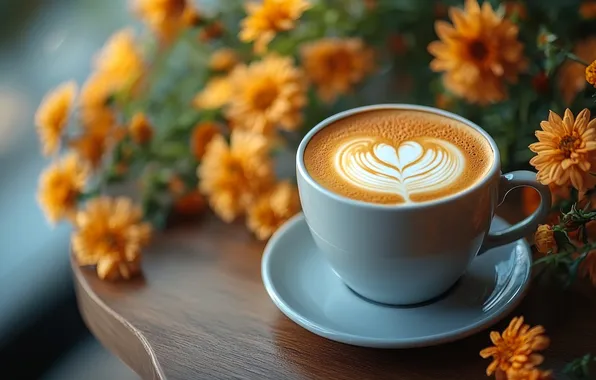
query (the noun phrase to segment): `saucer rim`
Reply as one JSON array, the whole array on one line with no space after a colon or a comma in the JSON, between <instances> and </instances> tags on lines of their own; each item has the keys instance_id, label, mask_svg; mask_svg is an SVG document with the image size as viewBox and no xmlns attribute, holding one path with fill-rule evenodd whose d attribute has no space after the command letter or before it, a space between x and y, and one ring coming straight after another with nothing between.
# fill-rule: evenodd
<instances>
[{"instance_id":1,"label":"saucer rim","mask_svg":"<svg viewBox=\"0 0 596 380\"><path fill-rule=\"evenodd\" d=\"M521 302L527 294L531 280L531 247L525 239L520 239L512 243L523 247L527 259L530 263L524 277L524 281L518 289L510 296L510 300L494 313L492 317L477 322L458 329L421 337L407 338L388 338L366 337L325 327L304 317L280 297L280 293L271 279L270 268L271 257L276 247L287 232L302 222L306 223L304 215L300 212L291 218L274 233L265 247L261 264L261 274L263 283L269 296L278 309L291 320L312 333L331 340L346 344L363 347L392 349L425 347L443 344L466 338L490 327L498 323L511 313ZM505 223L510 224L501 218L494 216Z\"/></svg>"}]
</instances>

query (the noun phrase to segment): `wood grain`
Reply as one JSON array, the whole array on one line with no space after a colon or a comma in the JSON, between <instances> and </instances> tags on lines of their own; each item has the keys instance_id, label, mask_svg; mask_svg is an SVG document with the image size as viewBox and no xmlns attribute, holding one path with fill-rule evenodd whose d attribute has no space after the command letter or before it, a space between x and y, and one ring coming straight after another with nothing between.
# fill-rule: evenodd
<instances>
[{"instance_id":1,"label":"wood grain","mask_svg":"<svg viewBox=\"0 0 596 380\"><path fill-rule=\"evenodd\" d=\"M209 215L201 222L173 227L157 238L144 257L144 277L127 283L112 284L98 280L92 271L80 268L72 262L80 309L89 328L101 342L145 379L187 380L192 379L380 379L413 380L432 379L475 380L483 378L488 361L480 358L477 352L489 344L488 330L458 342L435 347L403 350L382 350L359 348L330 341L306 331L285 317L271 302L261 282L260 261L264 244L256 241L241 224L226 225ZM576 289L564 290L557 286L545 286L533 284L527 297L513 315L524 314L531 324L544 324L552 340L552 348L545 352L547 366L558 370L571 358L596 349L593 342L596 337L596 300L593 289L585 284ZM496 328L501 329L508 321L503 321Z\"/></svg>"}]
</instances>

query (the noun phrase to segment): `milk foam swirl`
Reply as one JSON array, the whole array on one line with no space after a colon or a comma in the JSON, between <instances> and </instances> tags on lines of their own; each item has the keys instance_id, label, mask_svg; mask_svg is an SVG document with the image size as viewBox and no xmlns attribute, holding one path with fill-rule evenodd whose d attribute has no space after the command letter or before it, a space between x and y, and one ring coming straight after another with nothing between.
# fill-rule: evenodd
<instances>
[{"instance_id":1,"label":"milk foam swirl","mask_svg":"<svg viewBox=\"0 0 596 380\"><path fill-rule=\"evenodd\" d=\"M446 141L437 138L423 137L393 145L389 142L371 137L357 137L338 147L335 158L335 167L338 174L346 181L360 188L376 192L397 194L403 197L405 202L411 202L410 195L438 191L448 186L458 179L464 171L465 157L458 147Z\"/></svg>"}]
</instances>

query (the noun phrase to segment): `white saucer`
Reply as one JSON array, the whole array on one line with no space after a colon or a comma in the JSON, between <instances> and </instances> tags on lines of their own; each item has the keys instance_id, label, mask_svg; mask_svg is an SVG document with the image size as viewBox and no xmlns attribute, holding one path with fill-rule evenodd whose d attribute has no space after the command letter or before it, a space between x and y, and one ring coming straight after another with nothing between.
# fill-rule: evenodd
<instances>
[{"instance_id":1,"label":"white saucer","mask_svg":"<svg viewBox=\"0 0 596 380\"><path fill-rule=\"evenodd\" d=\"M434 301L413 306L397 307L378 304L364 299L349 289L332 270L319 252L312 239L303 215L298 214L279 229L266 246L262 261L262 277L266 290L275 304L286 316L309 331L332 340L358 346L385 348L400 348L430 346L463 338L491 326L507 315L522 299L529 283L531 264L531 253L529 245L523 240L490 250L474 260L468 271L452 289ZM491 227L498 231L509 225L500 218L495 218Z\"/></svg>"}]
</instances>

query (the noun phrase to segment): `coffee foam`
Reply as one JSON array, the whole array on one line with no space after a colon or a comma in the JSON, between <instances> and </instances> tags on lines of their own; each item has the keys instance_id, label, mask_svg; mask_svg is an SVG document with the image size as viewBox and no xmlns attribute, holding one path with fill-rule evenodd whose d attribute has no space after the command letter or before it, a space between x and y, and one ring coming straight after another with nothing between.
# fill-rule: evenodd
<instances>
[{"instance_id":1,"label":"coffee foam","mask_svg":"<svg viewBox=\"0 0 596 380\"><path fill-rule=\"evenodd\" d=\"M472 185L486 174L492 163L493 152L489 143L480 133L460 122L446 117L421 111L403 110L376 110L353 115L335 122L315 134L307 145L304 155L306 169L317 182L332 191L353 199L384 204L415 203L441 198L459 192Z\"/></svg>"}]
</instances>

